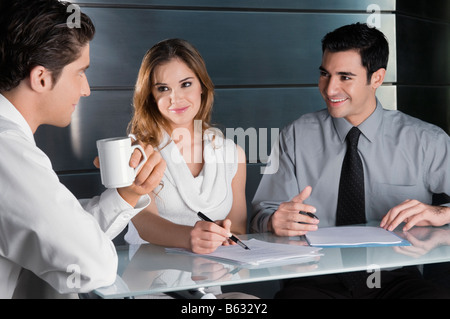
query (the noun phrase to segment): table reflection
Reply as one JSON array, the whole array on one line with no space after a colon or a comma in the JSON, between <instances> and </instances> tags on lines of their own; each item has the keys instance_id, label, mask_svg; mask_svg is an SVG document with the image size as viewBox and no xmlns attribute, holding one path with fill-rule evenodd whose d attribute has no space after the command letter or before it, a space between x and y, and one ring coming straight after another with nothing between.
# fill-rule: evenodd
<instances>
[{"instance_id":1,"label":"table reflection","mask_svg":"<svg viewBox=\"0 0 450 319\"><path fill-rule=\"evenodd\" d=\"M118 275L115 285L99 289L95 292L103 297L109 298L150 294L161 294L166 292L229 284L238 284L261 281L361 270L367 270L374 265L382 269L386 269L411 265L423 265L423 273L426 278L444 285L450 282L450 268L447 262L450 261L450 227L416 227L406 232L397 232L399 236L409 241L412 246L374 247L366 247L363 254L359 248L325 248L321 250L322 255L309 262L293 262L288 264L271 266L270 264L253 268L240 265L227 264L201 256L193 256L166 252L164 247L150 244L123 246L118 248L119 264ZM279 243L286 243L294 245L307 245L306 241L302 238L294 237L278 237L268 233L239 236L244 240L252 238Z\"/></svg>"}]
</instances>

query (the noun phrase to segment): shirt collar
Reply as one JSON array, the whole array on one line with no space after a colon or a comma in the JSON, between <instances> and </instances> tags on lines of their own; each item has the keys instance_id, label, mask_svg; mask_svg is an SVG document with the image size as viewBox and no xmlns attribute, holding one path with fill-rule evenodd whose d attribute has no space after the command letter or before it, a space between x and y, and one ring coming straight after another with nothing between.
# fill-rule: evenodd
<instances>
[{"instance_id":1,"label":"shirt collar","mask_svg":"<svg viewBox=\"0 0 450 319\"><path fill-rule=\"evenodd\" d=\"M32 131L28 123L22 115L16 108L7 98L0 94L0 115L13 122L20 126L23 132L28 136L30 140L34 142L34 136Z\"/></svg>"},{"instance_id":2,"label":"shirt collar","mask_svg":"<svg viewBox=\"0 0 450 319\"><path fill-rule=\"evenodd\" d=\"M371 142L373 142L377 134L378 128L381 123L382 119L382 112L383 108L381 104L377 98L376 100L377 104L375 109L373 113L363 122L358 126L359 129L366 138ZM336 131L342 143L344 143L347 135L350 130L353 126L346 119L342 118L332 118Z\"/></svg>"}]
</instances>

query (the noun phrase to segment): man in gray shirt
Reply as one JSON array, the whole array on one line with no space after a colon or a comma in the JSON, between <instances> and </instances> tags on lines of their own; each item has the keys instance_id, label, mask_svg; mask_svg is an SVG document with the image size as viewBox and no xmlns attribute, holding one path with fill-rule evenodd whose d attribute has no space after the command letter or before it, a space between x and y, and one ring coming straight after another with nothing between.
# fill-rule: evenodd
<instances>
[{"instance_id":1,"label":"man in gray shirt","mask_svg":"<svg viewBox=\"0 0 450 319\"><path fill-rule=\"evenodd\" d=\"M253 200L254 216L251 223L251 230L257 232L270 231L280 236L299 236L319 228L319 220L303 215L299 211L314 213L320 220L320 227L336 225L336 214L341 167L347 149L346 136L352 127L357 127L361 132L358 144L358 154L361 159L364 173L365 215L367 221L377 220L381 226L389 230L395 229L401 222L406 222L402 230L407 230L416 225L443 225L450 222L450 205L432 206L432 196L436 193L450 194L450 139L447 133L435 126L399 112L385 110L376 98L376 90L383 82L387 66L389 50L387 40L381 32L364 24L359 23L342 27L326 35L322 41L323 56L320 68L319 89L327 105L326 109L302 116L281 131L278 153L271 154L271 161L280 161L277 173L264 175Z\"/></svg>"}]
</instances>

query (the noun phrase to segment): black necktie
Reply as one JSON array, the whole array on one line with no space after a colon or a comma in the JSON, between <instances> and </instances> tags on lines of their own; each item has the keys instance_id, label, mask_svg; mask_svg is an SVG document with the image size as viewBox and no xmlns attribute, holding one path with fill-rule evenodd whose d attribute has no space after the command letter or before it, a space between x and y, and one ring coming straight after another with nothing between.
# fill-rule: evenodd
<instances>
[{"instance_id":1,"label":"black necktie","mask_svg":"<svg viewBox=\"0 0 450 319\"><path fill-rule=\"evenodd\" d=\"M353 127L346 136L347 146L347 151L344 158L341 173L339 188L336 221L337 226L366 223L365 210L364 181L364 173L361 159L360 158L357 149L358 142L361 132L357 127Z\"/></svg>"},{"instance_id":2,"label":"black necktie","mask_svg":"<svg viewBox=\"0 0 450 319\"><path fill-rule=\"evenodd\" d=\"M366 223L365 212L364 175L362 163L357 150L358 141L361 132L357 127L353 127L346 136L347 146L347 151L344 158L342 166L339 188L336 218L336 225L339 226ZM358 287L365 287L367 275L366 271L359 271L340 274L337 275L346 287L352 291ZM341 251L344 266L349 252L354 254L351 256L356 256L365 262L366 258L365 248L352 248L352 251L347 250L350 248L343 248ZM357 252L355 250L363 250Z\"/></svg>"}]
</instances>

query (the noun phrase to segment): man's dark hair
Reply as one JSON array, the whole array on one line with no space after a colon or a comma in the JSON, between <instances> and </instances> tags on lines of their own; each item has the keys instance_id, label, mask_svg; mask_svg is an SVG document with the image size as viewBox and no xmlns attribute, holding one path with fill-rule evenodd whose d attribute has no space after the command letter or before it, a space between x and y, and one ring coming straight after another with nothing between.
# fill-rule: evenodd
<instances>
[{"instance_id":1,"label":"man's dark hair","mask_svg":"<svg viewBox=\"0 0 450 319\"><path fill-rule=\"evenodd\" d=\"M372 74L381 68L387 69L388 58L389 54L389 48L387 40L383 33L375 28L369 27L367 24L357 23L355 24L347 25L339 28L325 35L325 36L322 40L322 52L324 53L326 50L330 52L338 52L351 50L355 50L360 53L362 64L367 69L367 82L370 83Z\"/></svg>"},{"instance_id":2,"label":"man's dark hair","mask_svg":"<svg viewBox=\"0 0 450 319\"><path fill-rule=\"evenodd\" d=\"M81 48L94 38L95 28L89 17L81 12L75 26L67 24L72 22L71 15L76 11L69 8L70 3L56 0L24 0L2 1L0 7L0 92L9 91L18 86L21 81L29 76L31 70L38 65L43 66L52 72L53 86L57 81L64 67L79 58L81 54Z\"/></svg>"}]
</instances>

